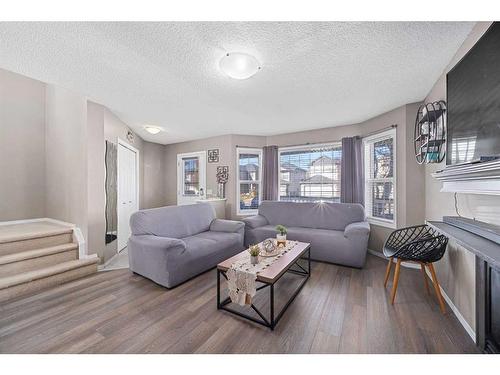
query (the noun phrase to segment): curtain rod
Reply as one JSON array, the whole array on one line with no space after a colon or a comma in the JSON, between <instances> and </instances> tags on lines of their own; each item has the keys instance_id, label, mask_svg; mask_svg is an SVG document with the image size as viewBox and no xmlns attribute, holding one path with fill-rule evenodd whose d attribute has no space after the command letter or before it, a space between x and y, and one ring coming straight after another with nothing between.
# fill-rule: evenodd
<instances>
[{"instance_id":1,"label":"curtain rod","mask_svg":"<svg viewBox=\"0 0 500 375\"><path fill-rule=\"evenodd\" d=\"M333 143L339 143L342 141L340 140L336 140L332 141L323 142L319 143L315 142L310 142L292 145L288 145L280 146L278 147L295 147L302 146L319 145ZM363 138L364 138L384 132L388 130L394 129L397 128L397 124L394 124L387 127L373 131L364 135L358 137ZM236 145L236 148L259 148L258 146L254 146Z\"/></svg>"},{"instance_id":2,"label":"curtain rod","mask_svg":"<svg viewBox=\"0 0 500 375\"><path fill-rule=\"evenodd\" d=\"M317 142L312 143L310 142L293 145L277 146L278 148L284 148L302 146L307 146L320 145L318 146L336 143L341 143L341 141L326 141L328 142L316 143ZM237 148L262 148L257 146L252 146L236 145ZM275 146L277 145L267 145L270 146ZM264 147L266 146L261 146Z\"/></svg>"},{"instance_id":3,"label":"curtain rod","mask_svg":"<svg viewBox=\"0 0 500 375\"><path fill-rule=\"evenodd\" d=\"M376 130L366 134L360 137L363 138L364 138L381 133L386 131L389 130L397 128L397 124L392 124L394 125L391 125L382 129Z\"/></svg>"}]
</instances>

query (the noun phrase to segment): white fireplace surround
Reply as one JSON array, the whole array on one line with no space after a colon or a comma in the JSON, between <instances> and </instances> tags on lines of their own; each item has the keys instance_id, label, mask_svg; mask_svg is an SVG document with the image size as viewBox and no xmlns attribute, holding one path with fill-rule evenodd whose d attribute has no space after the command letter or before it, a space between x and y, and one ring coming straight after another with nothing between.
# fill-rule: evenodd
<instances>
[{"instance_id":1,"label":"white fireplace surround","mask_svg":"<svg viewBox=\"0 0 500 375\"><path fill-rule=\"evenodd\" d=\"M500 195L500 160L494 160L494 161L470 164L459 165L453 166L449 166L440 171L433 173L432 176L443 183L441 192L451 192L475 194Z\"/></svg>"}]
</instances>

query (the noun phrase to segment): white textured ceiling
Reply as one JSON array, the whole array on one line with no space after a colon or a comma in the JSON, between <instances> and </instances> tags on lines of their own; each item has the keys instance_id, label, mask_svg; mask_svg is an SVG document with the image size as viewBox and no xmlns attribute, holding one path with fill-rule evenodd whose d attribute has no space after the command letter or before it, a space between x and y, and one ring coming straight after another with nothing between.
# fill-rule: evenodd
<instances>
[{"instance_id":1,"label":"white textured ceiling","mask_svg":"<svg viewBox=\"0 0 500 375\"><path fill-rule=\"evenodd\" d=\"M401 105L423 99L473 27L474 23L432 22L248 22L74 23L2 23L0 27L0 67L74 90L110 108L146 140L164 144L224 134L270 135L360 122ZM219 71L218 62L226 52L244 52L252 54L261 62L262 70L248 80L232 80ZM141 129L144 124L159 125L167 131L154 136Z\"/></svg>"}]
</instances>

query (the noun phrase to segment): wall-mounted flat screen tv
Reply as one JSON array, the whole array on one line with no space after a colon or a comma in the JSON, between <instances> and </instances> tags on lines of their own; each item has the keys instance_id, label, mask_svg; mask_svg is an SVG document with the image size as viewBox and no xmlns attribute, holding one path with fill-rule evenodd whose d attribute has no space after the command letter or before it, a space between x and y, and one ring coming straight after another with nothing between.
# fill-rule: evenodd
<instances>
[{"instance_id":1,"label":"wall-mounted flat screen tv","mask_svg":"<svg viewBox=\"0 0 500 375\"><path fill-rule=\"evenodd\" d=\"M500 23L494 22L477 43L447 75L447 154L446 161L447 165L478 161L493 157L500 157Z\"/></svg>"}]
</instances>

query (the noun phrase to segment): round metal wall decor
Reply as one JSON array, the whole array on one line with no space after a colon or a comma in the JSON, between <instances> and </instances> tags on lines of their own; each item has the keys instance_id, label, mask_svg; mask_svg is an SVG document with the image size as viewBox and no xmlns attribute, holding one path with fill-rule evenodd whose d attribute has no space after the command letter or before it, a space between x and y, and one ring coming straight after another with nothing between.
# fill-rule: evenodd
<instances>
[{"instance_id":1,"label":"round metal wall decor","mask_svg":"<svg viewBox=\"0 0 500 375\"><path fill-rule=\"evenodd\" d=\"M414 147L416 160L418 164L431 163L438 163L442 162L446 153L445 141L446 143L446 104L444 100L431 103L427 103L420 106L418 110L415 122L414 135Z\"/></svg>"}]
</instances>

